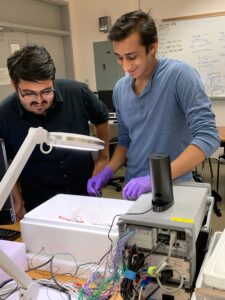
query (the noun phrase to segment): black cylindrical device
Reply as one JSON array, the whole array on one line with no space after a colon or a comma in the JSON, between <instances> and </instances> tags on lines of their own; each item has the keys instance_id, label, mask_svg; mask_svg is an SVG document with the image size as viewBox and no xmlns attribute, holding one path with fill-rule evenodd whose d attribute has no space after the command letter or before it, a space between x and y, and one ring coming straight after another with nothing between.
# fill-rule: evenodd
<instances>
[{"instance_id":1,"label":"black cylindrical device","mask_svg":"<svg viewBox=\"0 0 225 300\"><path fill-rule=\"evenodd\" d=\"M153 154L149 156L150 171L152 183L152 201L153 211L158 212L162 212L166 210L171 207L174 203L173 191L172 184L171 167L170 163L170 159L169 155L165 154Z\"/></svg>"}]
</instances>

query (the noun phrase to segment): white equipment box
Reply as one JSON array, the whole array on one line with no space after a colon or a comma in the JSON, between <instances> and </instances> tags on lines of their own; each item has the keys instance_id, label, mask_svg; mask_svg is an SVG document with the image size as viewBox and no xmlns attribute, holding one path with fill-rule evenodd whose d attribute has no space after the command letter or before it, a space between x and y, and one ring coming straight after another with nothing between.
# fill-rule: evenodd
<instances>
[{"instance_id":1,"label":"white equipment box","mask_svg":"<svg viewBox=\"0 0 225 300\"><path fill-rule=\"evenodd\" d=\"M204 232L208 236L210 229L210 222L213 205L213 199L210 195L211 191L210 186L203 184L189 183L191 184L181 184L173 186L174 200L174 205L163 212L154 212L151 208L151 194L143 194L128 211L127 213L119 218L119 228L121 233L127 230L133 231L133 235L128 240L129 245L137 245L139 249L147 252L157 246L159 242L165 240L169 241L171 233L176 233L176 240L171 252L171 256L174 260L174 265L179 265L179 270L184 279L184 288L191 289L197 269L199 246L202 247L199 243L198 239L200 232ZM168 254L168 244L163 243L158 247L156 252L165 256ZM203 226L203 221L207 215L206 223ZM176 281L175 277L170 280Z\"/></svg>"},{"instance_id":2,"label":"white equipment box","mask_svg":"<svg viewBox=\"0 0 225 300\"><path fill-rule=\"evenodd\" d=\"M69 195L59 194L44 203L33 210L26 214L24 218L21 222L21 230L22 238L27 247L28 257L35 266L46 262L52 255L62 253L55 256L54 263L58 268L58 272L71 272L72 268L79 264L94 263L98 262L110 248L111 243L108 237L109 229L115 215L124 214L134 202L124 200L100 198L84 196ZM118 236L117 217L113 224L110 234L110 239L115 240ZM79 276L83 277L90 276L86 272L84 275L84 269L80 268L80 272ZM90 265L83 267L90 268Z\"/></svg>"}]
</instances>

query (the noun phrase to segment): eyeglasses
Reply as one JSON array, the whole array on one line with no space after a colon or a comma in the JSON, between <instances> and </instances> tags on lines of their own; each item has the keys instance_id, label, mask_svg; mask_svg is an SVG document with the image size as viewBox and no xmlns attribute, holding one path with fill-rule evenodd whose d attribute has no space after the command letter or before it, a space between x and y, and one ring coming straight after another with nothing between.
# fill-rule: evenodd
<instances>
[{"instance_id":1,"label":"eyeglasses","mask_svg":"<svg viewBox=\"0 0 225 300\"><path fill-rule=\"evenodd\" d=\"M22 93L18 85L17 86L17 87L21 95L25 100L30 101L37 101L39 94L40 96L43 100L50 100L54 94L55 90L56 89L52 88L46 89L37 93L35 92L28 92Z\"/></svg>"}]
</instances>

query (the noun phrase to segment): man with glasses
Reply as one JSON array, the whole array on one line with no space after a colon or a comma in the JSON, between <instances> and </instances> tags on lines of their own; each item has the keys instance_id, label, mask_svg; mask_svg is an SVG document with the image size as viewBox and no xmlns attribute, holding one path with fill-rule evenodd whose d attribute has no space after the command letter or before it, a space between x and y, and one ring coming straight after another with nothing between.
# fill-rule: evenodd
<instances>
[{"instance_id":1,"label":"man with glasses","mask_svg":"<svg viewBox=\"0 0 225 300\"><path fill-rule=\"evenodd\" d=\"M44 47L33 45L28 45L23 48L15 52L8 58L7 63L9 73L15 92L9 96L0 103L0 138L4 139L9 160L13 159L25 138L30 127L42 127L49 131L74 133L79 134L89 135L89 122L95 125L96 135L106 143L105 149L101 151L97 160L94 163L90 152L65 150L54 148L49 155L41 154L38 145L34 150L24 169L21 174L18 184L13 188L13 195L17 220L21 219L26 211L29 211L53 196L59 193L65 193L81 195L87 195L86 187L88 179L104 167L108 162L108 112L106 106L89 90L85 84L76 81L68 80L55 80L55 65L50 55Z\"/></svg>"}]
</instances>

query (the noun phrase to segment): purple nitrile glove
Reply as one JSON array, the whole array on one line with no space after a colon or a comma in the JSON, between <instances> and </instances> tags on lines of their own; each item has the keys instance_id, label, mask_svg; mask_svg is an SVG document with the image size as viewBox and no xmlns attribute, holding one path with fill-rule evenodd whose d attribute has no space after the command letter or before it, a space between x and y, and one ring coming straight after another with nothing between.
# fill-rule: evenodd
<instances>
[{"instance_id":1,"label":"purple nitrile glove","mask_svg":"<svg viewBox=\"0 0 225 300\"><path fill-rule=\"evenodd\" d=\"M123 198L129 200L135 200L142 194L147 192L151 192L152 188L151 180L150 175L148 175L146 176L133 178L127 183L123 189Z\"/></svg>"},{"instance_id":2,"label":"purple nitrile glove","mask_svg":"<svg viewBox=\"0 0 225 300\"><path fill-rule=\"evenodd\" d=\"M99 196L99 194L101 190L102 187L106 185L113 175L113 172L111 168L107 166L96 175L92 177L88 180L87 187L87 191L89 195L94 196Z\"/></svg>"}]
</instances>

